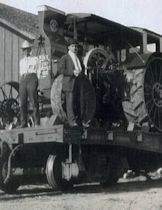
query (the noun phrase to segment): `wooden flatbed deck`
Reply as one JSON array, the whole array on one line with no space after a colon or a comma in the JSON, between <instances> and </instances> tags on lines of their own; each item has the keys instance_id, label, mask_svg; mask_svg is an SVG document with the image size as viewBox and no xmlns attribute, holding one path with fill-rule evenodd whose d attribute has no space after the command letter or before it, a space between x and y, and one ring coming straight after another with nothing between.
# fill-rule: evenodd
<instances>
[{"instance_id":1,"label":"wooden flatbed deck","mask_svg":"<svg viewBox=\"0 0 162 210\"><path fill-rule=\"evenodd\" d=\"M4 142L8 143L11 147L18 144L26 144L47 143L52 142L50 143L70 144L68 143L75 144L80 144L101 145L110 145L119 146L123 147L136 149L153 152L162 153L162 133L151 132L131 131L124 131L116 130L112 131L101 129L94 129L88 128L90 129L76 128L66 128L62 125L56 125L51 127L44 127L28 128L8 130L2 130L0 133L0 142Z\"/></svg>"}]
</instances>

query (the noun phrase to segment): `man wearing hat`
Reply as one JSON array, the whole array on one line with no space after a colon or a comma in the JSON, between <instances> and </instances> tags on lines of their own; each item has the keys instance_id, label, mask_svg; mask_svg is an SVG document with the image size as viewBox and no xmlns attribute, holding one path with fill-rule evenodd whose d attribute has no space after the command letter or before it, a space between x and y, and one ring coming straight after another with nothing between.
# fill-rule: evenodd
<instances>
[{"instance_id":1,"label":"man wearing hat","mask_svg":"<svg viewBox=\"0 0 162 210\"><path fill-rule=\"evenodd\" d=\"M58 73L64 75L63 82L63 87L62 89L65 94L66 106L66 110L68 122L71 127L77 126L73 109L73 89L76 76L77 77L78 77L82 70L81 64L79 59L77 56L77 46L78 44L76 40L73 39L68 42L68 53L61 58L59 65Z\"/></svg>"},{"instance_id":2,"label":"man wearing hat","mask_svg":"<svg viewBox=\"0 0 162 210\"><path fill-rule=\"evenodd\" d=\"M38 72L38 61L37 57L33 56L32 53L32 46L29 42L25 40L22 44L22 48L24 55L24 56L20 61L20 84L19 88L20 100L20 105L21 123L21 127L27 127L27 104L28 106L27 100L29 96L29 99L33 109L33 114L35 126L40 124L39 110L38 97L37 93L38 83L37 70Z\"/></svg>"}]
</instances>

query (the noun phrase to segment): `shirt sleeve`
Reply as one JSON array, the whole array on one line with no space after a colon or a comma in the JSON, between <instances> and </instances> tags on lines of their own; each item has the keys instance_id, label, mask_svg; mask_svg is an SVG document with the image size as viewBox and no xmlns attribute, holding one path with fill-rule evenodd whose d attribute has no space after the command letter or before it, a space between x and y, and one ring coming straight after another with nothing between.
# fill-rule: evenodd
<instances>
[{"instance_id":1,"label":"shirt sleeve","mask_svg":"<svg viewBox=\"0 0 162 210\"><path fill-rule=\"evenodd\" d=\"M60 60L58 67L58 74L65 74L66 70L66 60L64 55Z\"/></svg>"},{"instance_id":2,"label":"shirt sleeve","mask_svg":"<svg viewBox=\"0 0 162 210\"><path fill-rule=\"evenodd\" d=\"M25 73L27 73L27 68L26 63L24 59L24 58L20 60L19 69L20 67L19 72L20 76L21 76Z\"/></svg>"}]
</instances>

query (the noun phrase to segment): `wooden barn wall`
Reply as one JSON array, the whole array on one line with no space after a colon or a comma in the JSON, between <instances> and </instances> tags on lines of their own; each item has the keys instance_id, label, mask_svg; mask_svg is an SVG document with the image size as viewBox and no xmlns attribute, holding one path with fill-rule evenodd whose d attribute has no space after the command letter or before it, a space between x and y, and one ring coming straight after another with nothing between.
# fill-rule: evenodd
<instances>
[{"instance_id":1,"label":"wooden barn wall","mask_svg":"<svg viewBox=\"0 0 162 210\"><path fill-rule=\"evenodd\" d=\"M11 81L19 81L19 62L22 56L21 44L25 40L13 32L2 26L0 26L0 87L4 84L5 83ZM10 88L7 84L4 88L7 96L10 92ZM0 88L0 97L0 101L2 101L4 97ZM12 92L15 96L15 90L12 90Z\"/></svg>"}]
</instances>

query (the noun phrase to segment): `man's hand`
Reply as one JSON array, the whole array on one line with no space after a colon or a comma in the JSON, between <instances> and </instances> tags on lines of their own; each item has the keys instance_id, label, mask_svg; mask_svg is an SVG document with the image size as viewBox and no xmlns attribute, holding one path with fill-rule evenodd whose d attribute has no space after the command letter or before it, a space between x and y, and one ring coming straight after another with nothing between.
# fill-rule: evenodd
<instances>
[{"instance_id":1,"label":"man's hand","mask_svg":"<svg viewBox=\"0 0 162 210\"><path fill-rule=\"evenodd\" d=\"M80 72L79 71L75 69L74 72L73 72L76 77L78 77Z\"/></svg>"}]
</instances>

